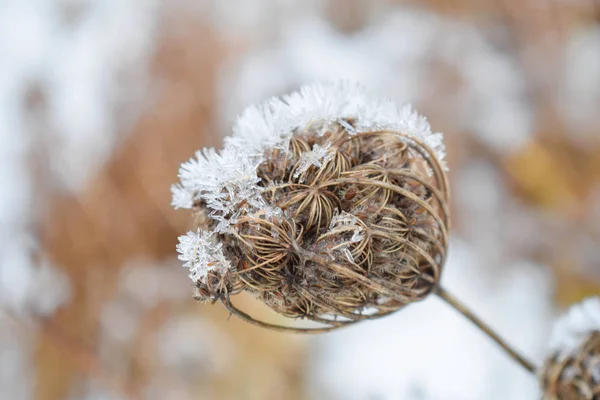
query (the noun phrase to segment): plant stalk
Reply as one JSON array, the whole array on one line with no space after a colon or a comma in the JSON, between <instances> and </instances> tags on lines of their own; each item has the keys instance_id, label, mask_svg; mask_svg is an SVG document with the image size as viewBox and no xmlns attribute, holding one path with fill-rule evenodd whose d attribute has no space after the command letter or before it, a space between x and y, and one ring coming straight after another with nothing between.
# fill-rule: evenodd
<instances>
[{"instance_id":1,"label":"plant stalk","mask_svg":"<svg viewBox=\"0 0 600 400\"><path fill-rule=\"evenodd\" d=\"M491 339L495 342L516 362L532 374L535 375L537 369L534 364L521 355L496 334L491 328L475 315L463 304L441 287L439 285L436 292L439 297L469 320Z\"/></svg>"}]
</instances>

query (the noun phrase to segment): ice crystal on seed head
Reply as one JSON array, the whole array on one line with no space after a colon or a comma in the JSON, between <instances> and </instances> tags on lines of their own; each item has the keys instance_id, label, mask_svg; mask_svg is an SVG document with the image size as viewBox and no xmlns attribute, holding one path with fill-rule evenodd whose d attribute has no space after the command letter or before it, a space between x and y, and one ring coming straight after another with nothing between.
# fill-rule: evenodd
<instances>
[{"instance_id":1,"label":"ice crystal on seed head","mask_svg":"<svg viewBox=\"0 0 600 400\"><path fill-rule=\"evenodd\" d=\"M204 199L208 207L214 211L216 216L221 217L234 211L235 207L242 201L258 197L258 188L256 184L259 180L256 174L256 169L261 160L252 156L243 149L234 147L226 147L220 153L211 147L196 152L196 157L182 164L179 171L180 184L172 188L174 206L181 208L191 208L190 199Z\"/></svg>"},{"instance_id":2,"label":"ice crystal on seed head","mask_svg":"<svg viewBox=\"0 0 600 400\"><path fill-rule=\"evenodd\" d=\"M334 213L329 226L329 230L342 227L348 227L352 230L354 235L357 235L363 232L364 228L360 225L360 221L358 217L350 213L345 211L340 212L335 208Z\"/></svg>"},{"instance_id":3,"label":"ice crystal on seed head","mask_svg":"<svg viewBox=\"0 0 600 400\"><path fill-rule=\"evenodd\" d=\"M356 229L353 233L353 235L350 240L351 242L355 243L360 241L363 239L364 235L362 234L362 230Z\"/></svg>"},{"instance_id":4,"label":"ice crystal on seed head","mask_svg":"<svg viewBox=\"0 0 600 400\"><path fill-rule=\"evenodd\" d=\"M225 138L225 148L219 152L211 148L196 152L196 157L182 164L179 172L180 184L172 187L173 198L172 205L176 208L191 208L195 200L204 199L217 216L222 218L233 210L237 205L245 200L254 201L259 198L257 184L256 168L264 159L265 151L276 149L288 151L289 142L297 129L304 129L315 123L337 122L343 125L350 134L381 130L397 132L422 142L433 150L435 156L445 169L445 149L442 133L432 133L429 123L409 105L400 106L390 99L382 99L374 96L362 86L347 82L304 85L300 90L279 98L273 98L258 105L251 105L242 113L235 123L232 136ZM306 156L301 168L297 172L324 161L328 153L325 147L316 145Z\"/></svg>"},{"instance_id":5,"label":"ice crystal on seed head","mask_svg":"<svg viewBox=\"0 0 600 400\"><path fill-rule=\"evenodd\" d=\"M294 178L298 178L302 174L306 172L309 168L309 167L313 165L317 167L321 167L325 163L329 161L334 157L335 153L330 150L332 144L328 142L323 146L319 146L318 144L314 144L312 150L307 152L303 153L301 159L300 164L294 174Z\"/></svg>"},{"instance_id":6,"label":"ice crystal on seed head","mask_svg":"<svg viewBox=\"0 0 600 400\"><path fill-rule=\"evenodd\" d=\"M224 255L222 249L222 244L213 241L213 233L199 230L196 232L191 231L184 235L179 237L179 244L175 247L179 253L178 259L183 262L183 266L189 269L190 273L189 276L194 282L201 281L205 278L209 271L216 270L222 272L230 268L230 264Z\"/></svg>"},{"instance_id":7,"label":"ice crystal on seed head","mask_svg":"<svg viewBox=\"0 0 600 400\"><path fill-rule=\"evenodd\" d=\"M352 235L349 240L352 243L360 242L364 237L364 227L361 223L359 218L347 212L343 211L340 214L336 208L329 227L329 232L334 231L338 233L348 232L352 232ZM343 249L344 253L348 256L349 252L347 249ZM347 257L353 262L354 262L353 257Z\"/></svg>"},{"instance_id":8,"label":"ice crystal on seed head","mask_svg":"<svg viewBox=\"0 0 600 400\"><path fill-rule=\"evenodd\" d=\"M193 192L185 188L179 184L175 184L171 186L172 200L171 205L176 209L180 208L184 208L188 209L192 208L194 203L194 199Z\"/></svg>"},{"instance_id":9,"label":"ice crystal on seed head","mask_svg":"<svg viewBox=\"0 0 600 400\"><path fill-rule=\"evenodd\" d=\"M361 85L345 82L337 83L322 83L303 86L300 90L283 97L271 99L257 106L249 106L237 120L234 126L232 137L226 139L226 145L239 146L250 150L257 154L262 154L266 149L273 148L286 149L295 129L303 129L315 122L330 122L343 121L343 125L351 127L348 132L353 134L378 130L388 130L401 133L423 142L433 150L435 155L445 169L445 149L441 133L433 133L427 119L414 111L410 105L399 105L392 100L375 96ZM347 120L353 120L353 125L348 124Z\"/></svg>"},{"instance_id":10,"label":"ice crystal on seed head","mask_svg":"<svg viewBox=\"0 0 600 400\"><path fill-rule=\"evenodd\" d=\"M595 331L600 332L600 297L591 297L571 307L566 314L557 321L554 327L550 341L550 349L554 352L558 352L561 358L569 356L578 348L585 338Z\"/></svg>"}]
</instances>

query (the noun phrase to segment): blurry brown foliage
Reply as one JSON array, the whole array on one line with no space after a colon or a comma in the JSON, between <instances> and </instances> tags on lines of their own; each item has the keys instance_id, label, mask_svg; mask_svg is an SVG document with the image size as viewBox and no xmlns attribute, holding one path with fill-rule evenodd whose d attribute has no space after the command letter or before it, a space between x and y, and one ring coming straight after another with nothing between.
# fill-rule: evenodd
<instances>
[{"instance_id":1,"label":"blurry brown foliage","mask_svg":"<svg viewBox=\"0 0 600 400\"><path fill-rule=\"evenodd\" d=\"M178 165L192 155L194 150L206 145L218 146L219 138L215 127L217 70L225 57L235 50L220 41L214 32L197 18L180 15L168 15L163 18L151 68L157 88L152 103L130 132L122 132L123 140L109 162L78 196L52 191L43 199L45 212L39 229L44 253L69 276L73 291L72 300L46 322L48 334L40 336L36 351L37 385L36 398L42 400L66 399L81 384L82 363L88 365L87 373L114 377L117 373L104 366L98 355L100 318L103 308L115 295L119 272L127 260L140 256L159 261L173 257L177 237L189 228L189 214L171 209L169 187L175 181ZM510 158L496 160L519 198L541 209L548 208L564 213L571 229L587 217L582 213L591 189L600 185L600 149L577 149L567 140L569 133L555 118L556 111L546 100L552 87L543 77L551 81L556 71L538 75L539 66L527 56L531 48L548 55L541 59L552 60L555 47L561 44L562 32L571 26L600 19L600 8L592 1L573 2L541 12L536 1L427 0L425 4L438 10L470 18L502 18L513 34L515 47L528 77L541 126L535 141ZM138 346L131 349L131 362L117 383L133 397L141 397L144 385L153 379L153 355L146 353L156 340L155 333L170 315L190 312L211 320L228 332L238 346L235 360L226 376L218 376L209 383L199 381L193 398L230 399L303 399L301 379L302 338L264 331L234 319L228 320L226 312L219 307L201 306L191 301L191 289L183 286L182 291L189 290L190 302L185 306L159 303L144 316L136 342L149 342L150 346ZM568 252L574 245L566 238L561 248L539 259L557 270L557 297L563 305L587 295L600 293L598 285L578 273ZM339 30L350 32L365 24L364 13L337 14ZM459 163L465 141L450 138L450 159Z\"/></svg>"},{"instance_id":2,"label":"blurry brown foliage","mask_svg":"<svg viewBox=\"0 0 600 400\"><path fill-rule=\"evenodd\" d=\"M88 365L87 373L101 373L111 378L119 372L109 370L97 371L102 364L95 356L98 347L100 319L103 307L115 295L118 273L128 259L143 256L149 261L173 257L177 237L188 229L188 214L184 211L174 211L170 206L170 184L174 182L179 164L191 156L194 150L205 145L218 145L219 137L212 124L215 104L216 69L226 49L218 41L208 27L197 19L179 15L170 19L165 16L151 69L157 84L156 99L130 132L123 132L124 140L103 169L79 196L51 192L46 202L44 218L40 228L44 252L69 276L73 291L72 300L47 321L48 335L40 335L37 351L37 400L57 400L67 398L80 384L82 362ZM212 382L210 388L200 385L194 398L295 399L300 395L296 369L301 359L294 349L294 341L288 337L264 332L237 321L228 322L224 311L198 305L192 299L191 287L181 286L182 291L189 291L189 306L192 312L207 318L216 317L232 335L240 348L233 368L227 375ZM146 354L147 347L132 348L131 362L125 376L119 376L122 391L133 397L141 397L143 385L152 379L152 355ZM136 342L157 340L153 336L170 314L185 311L174 309L168 304L159 304L144 316Z\"/></svg>"}]
</instances>

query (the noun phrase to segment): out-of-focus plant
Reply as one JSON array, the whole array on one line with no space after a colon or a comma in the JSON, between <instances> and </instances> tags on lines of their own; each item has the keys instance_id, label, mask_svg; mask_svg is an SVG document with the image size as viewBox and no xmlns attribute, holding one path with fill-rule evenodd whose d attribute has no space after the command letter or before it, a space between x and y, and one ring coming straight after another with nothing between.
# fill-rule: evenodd
<instances>
[{"instance_id":1,"label":"out-of-focus plant","mask_svg":"<svg viewBox=\"0 0 600 400\"><path fill-rule=\"evenodd\" d=\"M571 307L566 315L561 318L556 322L550 343L551 353L540 372L541 384L544 391L544 400L576 399L595 400L600 399L600 297L591 297Z\"/></svg>"}]
</instances>

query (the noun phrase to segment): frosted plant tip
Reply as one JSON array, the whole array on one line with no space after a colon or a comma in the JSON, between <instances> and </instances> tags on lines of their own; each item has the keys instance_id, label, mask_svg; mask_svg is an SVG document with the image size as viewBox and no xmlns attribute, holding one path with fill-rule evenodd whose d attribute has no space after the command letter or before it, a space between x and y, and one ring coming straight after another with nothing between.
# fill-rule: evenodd
<instances>
[{"instance_id":1,"label":"frosted plant tip","mask_svg":"<svg viewBox=\"0 0 600 400\"><path fill-rule=\"evenodd\" d=\"M408 106L375 96L359 85L344 82L308 85L288 95L248 107L237 120L222 150L204 149L179 169L179 183L172 187L174 208L192 208L196 230L181 237L178 252L203 300L220 300L233 312L251 322L260 323L233 307L231 296L242 291L250 292L277 312L291 318L304 318L330 325L331 329L356 321L365 309L375 310L369 317L384 315L428 296L437 285L446 255L448 231L448 188L444 159L445 151L441 134L432 132L427 120Z\"/></svg>"}]
</instances>

